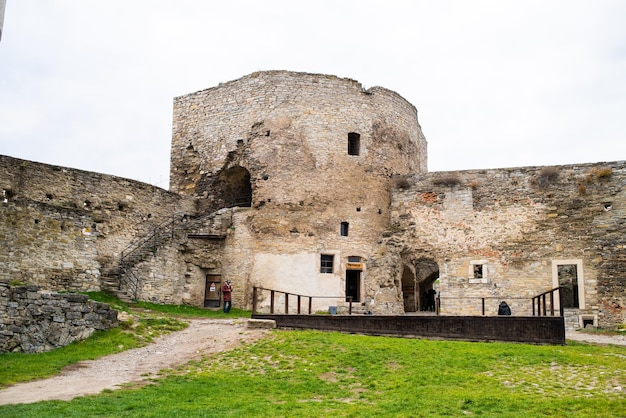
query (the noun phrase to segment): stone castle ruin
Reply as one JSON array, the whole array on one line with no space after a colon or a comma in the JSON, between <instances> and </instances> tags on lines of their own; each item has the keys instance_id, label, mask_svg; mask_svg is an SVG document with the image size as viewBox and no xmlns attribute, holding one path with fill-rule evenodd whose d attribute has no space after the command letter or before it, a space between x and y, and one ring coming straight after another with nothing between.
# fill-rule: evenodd
<instances>
[{"instance_id":1,"label":"stone castle ruin","mask_svg":"<svg viewBox=\"0 0 626 418\"><path fill-rule=\"evenodd\" d=\"M426 293L435 287L442 315L496 315L499 302L506 299L515 315L533 315L533 297L561 286L568 327L592 325L610 328L625 322L626 290L626 162L427 173L427 146L413 106L395 92L379 87L365 89L355 80L315 74L273 71L254 73L216 87L175 98L169 191L128 179L0 156L1 215L0 220L0 281L25 283L63 291L115 290L144 301L214 307L220 306L219 284L230 278L234 286L233 305L250 310L254 287L317 297L313 309L321 312L334 304L341 312L352 298L355 311L382 315L421 311L427 308ZM260 308L267 309L271 299L263 292L258 295Z\"/></svg>"}]
</instances>

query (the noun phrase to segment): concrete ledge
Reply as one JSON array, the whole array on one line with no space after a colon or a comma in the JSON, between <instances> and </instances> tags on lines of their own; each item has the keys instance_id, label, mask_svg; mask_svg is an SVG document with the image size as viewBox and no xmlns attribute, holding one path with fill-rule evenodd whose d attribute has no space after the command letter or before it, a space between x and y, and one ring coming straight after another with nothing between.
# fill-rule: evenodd
<instances>
[{"instance_id":1,"label":"concrete ledge","mask_svg":"<svg viewBox=\"0 0 626 418\"><path fill-rule=\"evenodd\" d=\"M389 335L419 337L439 339L453 339L469 341L497 341L565 345L565 332L564 319L560 317L478 316L404 316L336 315L283 315L255 314L252 318L275 320L278 328L291 328L314 329L374 335Z\"/></svg>"},{"instance_id":2,"label":"concrete ledge","mask_svg":"<svg viewBox=\"0 0 626 418\"><path fill-rule=\"evenodd\" d=\"M277 328L277 324L275 320L271 319L248 319L246 324L248 328L271 329Z\"/></svg>"}]
</instances>

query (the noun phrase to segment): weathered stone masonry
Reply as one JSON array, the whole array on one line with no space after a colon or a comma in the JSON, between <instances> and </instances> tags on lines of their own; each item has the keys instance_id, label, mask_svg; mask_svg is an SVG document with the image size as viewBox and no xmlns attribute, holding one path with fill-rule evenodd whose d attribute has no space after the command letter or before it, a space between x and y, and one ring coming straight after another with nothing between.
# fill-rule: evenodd
<instances>
[{"instance_id":1,"label":"weathered stone masonry","mask_svg":"<svg viewBox=\"0 0 626 418\"><path fill-rule=\"evenodd\" d=\"M170 182L172 190L196 197L200 207L214 207L216 201L228 206L228 195L241 196L248 194L250 209L236 212L233 218L233 227L226 238L221 274L224 280L231 279L235 287L235 304L250 306L251 289L253 285L312 295L342 296L349 286L360 302L367 274L366 268L345 272L349 258L360 260L365 265L379 236L389 225L389 191L393 176L426 171L426 142L418 123L416 109L397 93L378 87L366 90L356 81L330 76L280 71L253 73L231 82L175 99ZM324 254L333 258L332 272L320 274L320 257ZM329 304L338 304L336 300L319 301L319 309L327 309ZM344 237L340 230L342 223L350 230ZM355 141L355 147L349 151L350 138Z\"/></svg>"},{"instance_id":2,"label":"weathered stone masonry","mask_svg":"<svg viewBox=\"0 0 626 418\"><path fill-rule=\"evenodd\" d=\"M91 335L97 330L104 330L118 326L117 311L110 309L108 304L100 303L89 300L86 296L77 294L61 294L45 291L37 286L26 286L12 287L0 282L0 353L17 351L26 352L42 352L66 345L74 341L85 339Z\"/></svg>"},{"instance_id":3,"label":"weathered stone masonry","mask_svg":"<svg viewBox=\"0 0 626 418\"><path fill-rule=\"evenodd\" d=\"M436 287L440 294L442 314L479 315L483 298L487 315L494 315L501 299L508 301L515 315L531 314L531 297L565 283L569 286L567 315L572 327L584 320L608 327L625 322L626 284L625 224L625 162L426 173L426 143L413 106L396 93L377 86L366 90L354 80L316 74L271 71L250 74L237 80L174 99L170 178L171 192L131 180L0 156L0 185L4 194L0 210L0 281L20 281L54 290L97 290L103 287L129 244L141 242L140 250L125 272L138 280L137 297L142 300L210 306L209 283L233 280L235 307L251 308L252 286L332 298L317 300L313 310L326 310L330 304L345 308L347 294L358 300L356 310L395 315L427 308L424 293ZM156 226L166 223L169 229L150 235ZM269 302L261 296L261 309Z\"/></svg>"},{"instance_id":4,"label":"weathered stone masonry","mask_svg":"<svg viewBox=\"0 0 626 418\"><path fill-rule=\"evenodd\" d=\"M487 298L487 314L496 315L498 301L506 299L516 315L528 315L532 313L531 297L558 286L553 265L578 263L579 308L573 313L597 318L601 327L623 322L626 303L626 198L626 168L624 162L606 163L433 173L418 175L405 180L403 187L393 193L392 214L392 235L381 244L388 254L377 259L380 273L370 270L370 275L388 276L390 266L397 267L392 276L400 281L402 274L401 264L409 267L434 265L438 268L441 291L441 307L444 314L481 314L481 298ZM473 265L481 265L483 270L481 279L473 276Z\"/></svg>"},{"instance_id":5,"label":"weathered stone masonry","mask_svg":"<svg viewBox=\"0 0 626 418\"><path fill-rule=\"evenodd\" d=\"M145 234L164 221L186 213L194 213L195 206L192 200L140 182L102 174L32 162L0 155L0 186L3 192L3 201L0 205L0 279L40 285L52 290L92 291L100 289L100 277L103 269L115 267L119 261L120 252L134 239Z\"/></svg>"}]
</instances>

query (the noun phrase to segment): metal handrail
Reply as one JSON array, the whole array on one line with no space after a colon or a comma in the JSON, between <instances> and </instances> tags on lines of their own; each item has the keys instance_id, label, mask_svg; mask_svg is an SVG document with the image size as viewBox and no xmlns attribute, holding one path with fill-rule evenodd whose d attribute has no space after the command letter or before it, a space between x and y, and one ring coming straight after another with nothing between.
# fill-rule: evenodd
<instances>
[{"instance_id":1,"label":"metal handrail","mask_svg":"<svg viewBox=\"0 0 626 418\"><path fill-rule=\"evenodd\" d=\"M283 294L285 295L285 315L289 315L289 295L297 297L297 313L298 315L302 314L302 305L301 307L302 298L308 298L308 315L312 315L312 300L316 298L323 299L347 299L349 306L348 314L352 316L352 310L353 296L313 296L297 294L295 293L282 291L255 286L253 289L253 302L252 313L253 315L257 313L258 297L258 291L270 291L270 314L274 314L275 308L275 299L276 293Z\"/></svg>"},{"instance_id":2,"label":"metal handrail","mask_svg":"<svg viewBox=\"0 0 626 418\"><path fill-rule=\"evenodd\" d=\"M120 279L121 279L120 286L121 288L122 281L126 290L132 294L134 300L138 300L139 286L139 280L137 277L130 269L122 268L121 273Z\"/></svg>"},{"instance_id":3,"label":"metal handrail","mask_svg":"<svg viewBox=\"0 0 626 418\"><path fill-rule=\"evenodd\" d=\"M190 226L215 214L222 209L234 207L241 204L250 204L251 200L251 195L242 195L232 200L229 206L222 207L200 215L194 216L190 216L183 214L176 214L151 229L149 233L132 242L120 252L120 262L119 266L121 273L121 279L126 274L132 275L134 280L123 280L129 289L134 293L136 299L139 285L139 279L129 269L140 260L133 260L133 256L140 253L148 245L152 245L154 251L159 244L159 240L167 235L174 241L176 231L190 228Z\"/></svg>"},{"instance_id":4,"label":"metal handrail","mask_svg":"<svg viewBox=\"0 0 626 418\"><path fill-rule=\"evenodd\" d=\"M548 304L546 299L549 294L550 316L555 316L555 300L554 293L558 291L558 298L559 316L564 317L564 306L563 306L561 286L560 286L544 292L532 298L532 308L533 316L547 316L547 308ZM534 309L537 308L537 311Z\"/></svg>"},{"instance_id":5,"label":"metal handrail","mask_svg":"<svg viewBox=\"0 0 626 418\"><path fill-rule=\"evenodd\" d=\"M543 292L536 296L530 298L526 297L508 297L498 296L476 297L468 297L438 296L439 301L447 299L455 299L480 300L481 302L482 315L485 316L485 301L490 299L503 300L526 300L530 299L532 303L532 316L556 316L555 313L556 300L558 300L558 312L559 316L564 316L563 304L561 298L561 287L556 287L556 288ZM558 291L558 299L553 295ZM441 302L438 303L439 307L441 306Z\"/></svg>"},{"instance_id":6,"label":"metal handrail","mask_svg":"<svg viewBox=\"0 0 626 418\"><path fill-rule=\"evenodd\" d=\"M173 216L172 218L166 220L152 229L149 234L143 236L138 240L130 243L125 249L121 251L121 259L123 260L129 257L133 254L137 252L144 247L146 243L152 242L157 235L163 235L161 231L167 231L171 226L171 234L173 239L174 231L173 227L179 217Z\"/></svg>"}]
</instances>

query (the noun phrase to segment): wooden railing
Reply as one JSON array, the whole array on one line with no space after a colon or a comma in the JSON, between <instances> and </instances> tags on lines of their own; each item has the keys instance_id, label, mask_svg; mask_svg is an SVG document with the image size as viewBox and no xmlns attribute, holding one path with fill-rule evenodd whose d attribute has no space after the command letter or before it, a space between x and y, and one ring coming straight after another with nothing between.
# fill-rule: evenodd
<instances>
[{"instance_id":1,"label":"wooden railing","mask_svg":"<svg viewBox=\"0 0 626 418\"><path fill-rule=\"evenodd\" d=\"M559 292L557 296L559 302L558 305L558 310L559 316L564 317L564 311L562 298L561 287L556 287L556 288L549 290L538 295L532 298L532 310L533 316L548 316L548 311L550 314L549 316L555 316L555 292Z\"/></svg>"},{"instance_id":2,"label":"wooden railing","mask_svg":"<svg viewBox=\"0 0 626 418\"><path fill-rule=\"evenodd\" d=\"M313 299L337 299L346 300L348 303L348 314L352 315L352 308L353 298L350 296L309 296L259 287L253 287L253 298L252 315L258 313L259 292L264 291L270 292L270 314L274 314L276 310L276 297L284 294L284 314L289 315L289 306L290 296L295 298L297 305L297 315L303 314L302 303L304 301L306 305L305 306L306 314L310 315L313 313L312 310Z\"/></svg>"},{"instance_id":3,"label":"wooden railing","mask_svg":"<svg viewBox=\"0 0 626 418\"><path fill-rule=\"evenodd\" d=\"M526 304L529 298L495 296L484 296L486 297L474 296L461 297L451 296L437 296L437 316L443 307L447 315L451 315L449 304L444 303L447 301L469 301L469 304L464 305L463 310L472 309L476 312L480 312L481 316L489 316L488 312L494 315L498 313L499 303L502 301L507 301L510 307L512 301L522 301ZM493 301L496 301L494 305Z\"/></svg>"}]
</instances>

